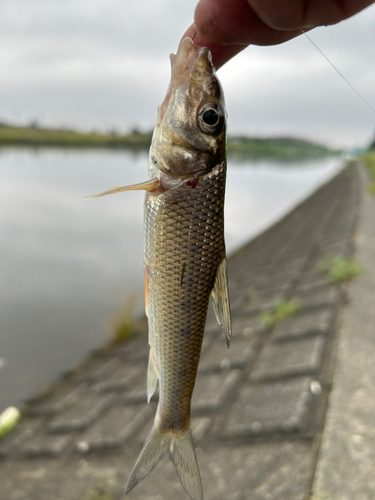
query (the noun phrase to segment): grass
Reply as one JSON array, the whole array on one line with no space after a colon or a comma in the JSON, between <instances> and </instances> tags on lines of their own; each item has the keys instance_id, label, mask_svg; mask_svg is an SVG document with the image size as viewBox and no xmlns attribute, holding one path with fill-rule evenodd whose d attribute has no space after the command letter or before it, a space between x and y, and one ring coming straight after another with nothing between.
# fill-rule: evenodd
<instances>
[{"instance_id":1,"label":"grass","mask_svg":"<svg viewBox=\"0 0 375 500\"><path fill-rule=\"evenodd\" d=\"M117 309L108 319L108 326L112 337L117 341L123 341L132 335L140 332L140 330L135 313L137 300L136 294L132 293L119 301Z\"/></svg>"},{"instance_id":2,"label":"grass","mask_svg":"<svg viewBox=\"0 0 375 500\"><path fill-rule=\"evenodd\" d=\"M79 147L107 147L114 148L118 147L129 148L143 148L147 149L150 145L151 141L152 132L142 133L134 131L129 134L121 135L114 133L108 134L104 134L96 132L86 133L77 132L72 130L58 129L50 129L40 128L36 126L24 127L15 127L2 125L0 128L0 145L54 146Z\"/></svg>"},{"instance_id":3,"label":"grass","mask_svg":"<svg viewBox=\"0 0 375 500\"><path fill-rule=\"evenodd\" d=\"M152 131L142 132L136 129L128 134L90 132L84 133L66 129L49 129L41 127L36 123L26 127L12 126L0 123L0 145L34 146L89 147L143 149L147 150L151 145ZM324 146L307 141L293 138L263 138L240 136L228 137L228 156L233 157L238 160L271 158L281 161L296 161L304 159L318 158L339 153Z\"/></svg>"},{"instance_id":4,"label":"grass","mask_svg":"<svg viewBox=\"0 0 375 500\"><path fill-rule=\"evenodd\" d=\"M82 500L114 500L114 497L112 493L107 489L98 489L94 488L83 497Z\"/></svg>"},{"instance_id":5,"label":"grass","mask_svg":"<svg viewBox=\"0 0 375 500\"><path fill-rule=\"evenodd\" d=\"M328 273L328 278L331 283L341 283L349 281L355 278L363 273L364 269L359 263L355 262L353 258L340 256L330 256L328 255L318 262L317 266L318 270L325 271Z\"/></svg>"},{"instance_id":6,"label":"grass","mask_svg":"<svg viewBox=\"0 0 375 500\"><path fill-rule=\"evenodd\" d=\"M334 500L331 498L329 498L324 495L325 494L319 493L318 496L312 496L311 495L310 500Z\"/></svg>"},{"instance_id":7,"label":"grass","mask_svg":"<svg viewBox=\"0 0 375 500\"><path fill-rule=\"evenodd\" d=\"M287 301L281 299L275 303L272 310L261 313L261 318L262 324L270 328L278 324L296 313L300 307L298 301L294 299Z\"/></svg>"},{"instance_id":8,"label":"grass","mask_svg":"<svg viewBox=\"0 0 375 500\"><path fill-rule=\"evenodd\" d=\"M237 159L253 157L255 158L274 158L280 161L296 161L306 159L321 158L330 155L339 153L338 151L334 151L326 147L312 142L299 139L286 137L274 138L261 138L241 136L228 137L228 144L227 149L229 157L234 157Z\"/></svg>"},{"instance_id":9,"label":"grass","mask_svg":"<svg viewBox=\"0 0 375 500\"><path fill-rule=\"evenodd\" d=\"M366 166L370 175L371 180L369 185L367 187L368 192L373 195L375 196L375 151L371 151L373 152L369 152L361 157L362 160Z\"/></svg>"}]
</instances>

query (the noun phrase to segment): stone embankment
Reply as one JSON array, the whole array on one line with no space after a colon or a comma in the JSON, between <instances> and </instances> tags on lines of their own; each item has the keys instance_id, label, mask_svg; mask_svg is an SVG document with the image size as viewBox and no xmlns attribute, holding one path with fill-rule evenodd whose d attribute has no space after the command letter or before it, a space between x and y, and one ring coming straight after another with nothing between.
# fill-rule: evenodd
<instances>
[{"instance_id":1,"label":"stone embankment","mask_svg":"<svg viewBox=\"0 0 375 500\"><path fill-rule=\"evenodd\" d=\"M364 182L356 165L351 164L278 223L229 258L229 275L233 322L233 339L229 350L212 313L208 317L198 377L192 403L192 427L206 500L307 500L313 492L315 498L362 500L375 498L374 449L374 426L375 341L373 328L375 288L375 239L374 235L375 199L370 201L364 193ZM124 486L153 421L156 403L146 404L147 338L145 334L94 353L92 357L43 396L31 401L18 428L0 443L0 500L124 500ZM165 458L157 467L127 498L147 500L187 499L171 463ZM350 256L353 252L357 224L361 237L359 254L367 270L352 286L333 284L316 265L328 255ZM281 311L292 299L299 307L291 314L273 314L276 303ZM366 324L357 323L360 316Z\"/></svg>"}]
</instances>

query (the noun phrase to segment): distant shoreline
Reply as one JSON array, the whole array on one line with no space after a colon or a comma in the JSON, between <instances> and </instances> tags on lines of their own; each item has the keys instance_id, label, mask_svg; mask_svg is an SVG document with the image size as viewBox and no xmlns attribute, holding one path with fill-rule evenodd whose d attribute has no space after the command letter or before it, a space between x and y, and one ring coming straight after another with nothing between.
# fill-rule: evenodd
<instances>
[{"instance_id":1,"label":"distant shoreline","mask_svg":"<svg viewBox=\"0 0 375 500\"><path fill-rule=\"evenodd\" d=\"M118 149L143 150L147 151L150 146L152 137L152 131L144 133L135 130L128 134L121 135L116 133L104 134L94 132L86 133L62 129L48 129L35 126L26 127L12 126L1 124L0 129L0 147L7 146L86 148L103 148ZM234 157L238 160L269 158L291 161L295 160L316 158L339 154L340 152L319 144L300 139L288 137L263 138L243 136L228 137L228 156Z\"/></svg>"}]
</instances>

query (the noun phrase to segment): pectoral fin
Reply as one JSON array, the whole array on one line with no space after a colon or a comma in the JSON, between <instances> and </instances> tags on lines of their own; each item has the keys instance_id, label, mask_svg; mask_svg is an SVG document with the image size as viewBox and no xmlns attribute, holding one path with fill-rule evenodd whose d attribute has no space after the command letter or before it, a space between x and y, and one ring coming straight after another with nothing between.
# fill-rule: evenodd
<instances>
[{"instance_id":1,"label":"pectoral fin","mask_svg":"<svg viewBox=\"0 0 375 500\"><path fill-rule=\"evenodd\" d=\"M138 190L145 190L149 192L153 192L158 190L162 187L160 181L157 177L146 181L142 183L126 186L122 186L114 187L104 192L86 197L83 199L90 199L125 191Z\"/></svg>"},{"instance_id":2,"label":"pectoral fin","mask_svg":"<svg viewBox=\"0 0 375 500\"><path fill-rule=\"evenodd\" d=\"M214 285L211 294L215 314L218 322L222 328L229 348L231 336L231 319L228 288L227 271L227 263L226 256L224 256L218 267Z\"/></svg>"}]
</instances>

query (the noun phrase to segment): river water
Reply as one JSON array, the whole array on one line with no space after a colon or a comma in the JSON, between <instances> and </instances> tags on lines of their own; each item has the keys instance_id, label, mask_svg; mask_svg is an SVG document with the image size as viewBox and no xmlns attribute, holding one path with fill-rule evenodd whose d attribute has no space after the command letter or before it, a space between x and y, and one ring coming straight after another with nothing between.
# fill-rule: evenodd
<instances>
[{"instance_id":1,"label":"river water","mask_svg":"<svg viewBox=\"0 0 375 500\"><path fill-rule=\"evenodd\" d=\"M85 201L83 197L117 185L132 184L146 180L147 154L113 150L90 150L5 148L0 151L0 411L11 404L17 404L76 363L92 349L108 340L108 318L129 293L134 292L138 298L138 310L142 309L143 295L142 245L142 192L131 192ZM229 162L226 204L226 242L229 253L279 218L335 173L340 165L340 159L331 159L292 164L265 161Z\"/></svg>"}]
</instances>

